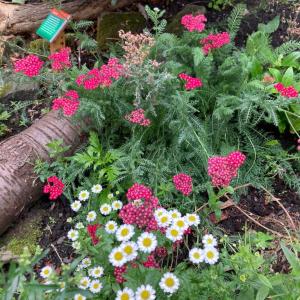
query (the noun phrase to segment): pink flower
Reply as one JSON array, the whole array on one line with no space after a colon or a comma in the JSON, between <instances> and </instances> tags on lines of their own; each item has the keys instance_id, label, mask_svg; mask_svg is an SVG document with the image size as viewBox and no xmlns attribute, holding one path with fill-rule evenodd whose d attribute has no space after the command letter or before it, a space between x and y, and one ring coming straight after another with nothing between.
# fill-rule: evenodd
<instances>
[{"instance_id":1,"label":"pink flower","mask_svg":"<svg viewBox=\"0 0 300 300\"><path fill-rule=\"evenodd\" d=\"M187 30L191 32L195 31L202 32L205 28L205 24L204 24L207 20L205 16L201 14L194 16L191 14L182 16L181 23Z\"/></svg>"},{"instance_id":2,"label":"pink flower","mask_svg":"<svg viewBox=\"0 0 300 300\"><path fill-rule=\"evenodd\" d=\"M173 176L173 182L175 186L176 190L180 191L184 196L187 196L191 194L192 190L192 179L189 175L182 173L176 174L178 175Z\"/></svg>"},{"instance_id":3,"label":"pink flower","mask_svg":"<svg viewBox=\"0 0 300 300\"><path fill-rule=\"evenodd\" d=\"M99 239L96 234L97 229L100 227L100 224L96 224L92 225L90 223L87 227L87 231L92 240L93 245L97 245L99 243Z\"/></svg>"},{"instance_id":4,"label":"pink flower","mask_svg":"<svg viewBox=\"0 0 300 300\"><path fill-rule=\"evenodd\" d=\"M67 68L71 67L71 63L69 55L70 55L71 51L72 50L68 47L64 48L63 48L59 51L47 57L51 60L52 69L56 71L59 71L65 69L63 68Z\"/></svg>"},{"instance_id":5,"label":"pink flower","mask_svg":"<svg viewBox=\"0 0 300 300\"><path fill-rule=\"evenodd\" d=\"M54 99L53 102L52 108L53 110L57 110L62 109L65 116L71 116L75 114L78 109L80 104L79 97L78 93L74 90L70 90L62 97Z\"/></svg>"},{"instance_id":6,"label":"pink flower","mask_svg":"<svg viewBox=\"0 0 300 300\"><path fill-rule=\"evenodd\" d=\"M147 268L159 268L159 264L156 262L155 257L153 254L149 254L151 255L148 255L147 259L144 263L143 261L143 266Z\"/></svg>"},{"instance_id":7,"label":"pink flower","mask_svg":"<svg viewBox=\"0 0 300 300\"><path fill-rule=\"evenodd\" d=\"M282 83L278 83L274 85L275 88L281 95L282 96L289 98L294 98L298 97L298 91L292 86L285 87Z\"/></svg>"},{"instance_id":8,"label":"pink flower","mask_svg":"<svg viewBox=\"0 0 300 300\"><path fill-rule=\"evenodd\" d=\"M123 274L125 274L127 269L126 265L124 265L120 267L115 267L114 270L114 275L116 279L116 281L120 284L126 282L126 280L123 276Z\"/></svg>"},{"instance_id":9,"label":"pink flower","mask_svg":"<svg viewBox=\"0 0 300 300\"><path fill-rule=\"evenodd\" d=\"M50 194L49 197L50 200L54 200L58 198L63 193L64 185L62 181L55 176L54 176L47 178L47 184L44 186L43 191L44 193L48 193Z\"/></svg>"},{"instance_id":10,"label":"pink flower","mask_svg":"<svg viewBox=\"0 0 300 300\"><path fill-rule=\"evenodd\" d=\"M44 62L40 60L38 56L34 55L31 54L15 62L14 67L14 71L16 72L20 72L29 77L33 77L39 75L39 73L41 69L43 66Z\"/></svg>"},{"instance_id":11,"label":"pink flower","mask_svg":"<svg viewBox=\"0 0 300 300\"><path fill-rule=\"evenodd\" d=\"M130 114L125 116L125 119L132 123L142 125L140 126L145 126L145 127L150 125L151 123L150 119L147 119L144 114L146 112L142 109L137 109L133 111Z\"/></svg>"},{"instance_id":12,"label":"pink flower","mask_svg":"<svg viewBox=\"0 0 300 300\"><path fill-rule=\"evenodd\" d=\"M195 78L188 75L184 73L180 73L182 74L179 74L179 78L182 79L186 81L185 88L187 90L191 90L202 86L203 85L201 80L199 78Z\"/></svg>"},{"instance_id":13,"label":"pink flower","mask_svg":"<svg viewBox=\"0 0 300 300\"><path fill-rule=\"evenodd\" d=\"M86 90L92 90L97 88L100 86L105 87L109 87L113 82L112 78L113 79L117 80L118 79L124 74L124 68L122 64L120 64L117 58L110 58L107 64L106 65L102 65L100 69L95 68L91 70L86 74L79 75L76 80L77 85L79 86L83 86Z\"/></svg>"},{"instance_id":14,"label":"pink flower","mask_svg":"<svg viewBox=\"0 0 300 300\"><path fill-rule=\"evenodd\" d=\"M211 34L201 40L200 42L203 46L203 51L206 55L207 54L212 50L214 49L221 48L223 45L231 43L230 42L230 37L229 33L225 32L221 32L223 33L215 34Z\"/></svg>"},{"instance_id":15,"label":"pink flower","mask_svg":"<svg viewBox=\"0 0 300 300\"><path fill-rule=\"evenodd\" d=\"M238 170L244 162L246 158L244 154L238 151L235 151L224 157L222 156L216 156L209 158L208 163L208 175L211 177L213 186L228 186L233 178L237 176L237 172Z\"/></svg>"}]
</instances>

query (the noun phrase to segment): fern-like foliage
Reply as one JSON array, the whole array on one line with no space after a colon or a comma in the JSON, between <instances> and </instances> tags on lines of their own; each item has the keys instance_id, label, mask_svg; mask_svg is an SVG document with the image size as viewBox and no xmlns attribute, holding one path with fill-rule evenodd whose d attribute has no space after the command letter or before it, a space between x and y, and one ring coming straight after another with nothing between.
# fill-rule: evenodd
<instances>
[{"instance_id":1,"label":"fern-like foliage","mask_svg":"<svg viewBox=\"0 0 300 300\"><path fill-rule=\"evenodd\" d=\"M246 6L245 4L237 4L232 11L228 19L228 29L232 40L234 39L240 27L241 22L244 15L245 14Z\"/></svg>"},{"instance_id":2,"label":"fern-like foliage","mask_svg":"<svg viewBox=\"0 0 300 300\"><path fill-rule=\"evenodd\" d=\"M284 56L289 54L295 51L300 49L300 41L291 40L284 43L280 46L275 49L275 53L279 56L280 55Z\"/></svg>"}]
</instances>

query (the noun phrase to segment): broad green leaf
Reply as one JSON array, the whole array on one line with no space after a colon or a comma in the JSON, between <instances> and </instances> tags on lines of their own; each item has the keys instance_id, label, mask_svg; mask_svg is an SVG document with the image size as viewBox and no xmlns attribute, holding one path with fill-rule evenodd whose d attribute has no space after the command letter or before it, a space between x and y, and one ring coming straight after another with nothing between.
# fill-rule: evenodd
<instances>
[{"instance_id":1,"label":"broad green leaf","mask_svg":"<svg viewBox=\"0 0 300 300\"><path fill-rule=\"evenodd\" d=\"M279 16L276 16L276 17L266 24L258 24L258 30L268 34L275 32L278 28L280 23L280 19Z\"/></svg>"},{"instance_id":2,"label":"broad green leaf","mask_svg":"<svg viewBox=\"0 0 300 300\"><path fill-rule=\"evenodd\" d=\"M261 282L267 287L271 289L273 288L271 283L270 282L267 277L261 274L259 274L258 277Z\"/></svg>"},{"instance_id":3,"label":"broad green leaf","mask_svg":"<svg viewBox=\"0 0 300 300\"><path fill-rule=\"evenodd\" d=\"M299 60L300 58L300 51L296 51L291 53L282 59L281 64L282 66L289 67L299 68L300 66Z\"/></svg>"},{"instance_id":4,"label":"broad green leaf","mask_svg":"<svg viewBox=\"0 0 300 300\"><path fill-rule=\"evenodd\" d=\"M266 142L265 145L269 146L273 146L278 145L280 144L278 140L270 140Z\"/></svg>"},{"instance_id":5,"label":"broad green leaf","mask_svg":"<svg viewBox=\"0 0 300 300\"><path fill-rule=\"evenodd\" d=\"M282 243L281 242L281 247L283 251L285 256L288 261L294 272L296 272L300 274L300 261L298 257L289 249Z\"/></svg>"},{"instance_id":6,"label":"broad green leaf","mask_svg":"<svg viewBox=\"0 0 300 300\"><path fill-rule=\"evenodd\" d=\"M270 289L266 286L261 286L258 291L256 296L256 300L262 300L266 299L267 295L268 296Z\"/></svg>"},{"instance_id":7,"label":"broad green leaf","mask_svg":"<svg viewBox=\"0 0 300 300\"><path fill-rule=\"evenodd\" d=\"M273 77L274 77L276 82L281 82L282 78L281 72L277 69L273 68L269 68L269 71Z\"/></svg>"},{"instance_id":8,"label":"broad green leaf","mask_svg":"<svg viewBox=\"0 0 300 300\"><path fill-rule=\"evenodd\" d=\"M284 74L282 78L282 82L285 86L289 86L293 84L294 79L294 75L293 68L291 67L289 67Z\"/></svg>"},{"instance_id":9,"label":"broad green leaf","mask_svg":"<svg viewBox=\"0 0 300 300\"><path fill-rule=\"evenodd\" d=\"M194 65L197 66L199 65L204 58L204 55L202 49L198 47L194 47L196 48L193 48L193 53Z\"/></svg>"}]
</instances>

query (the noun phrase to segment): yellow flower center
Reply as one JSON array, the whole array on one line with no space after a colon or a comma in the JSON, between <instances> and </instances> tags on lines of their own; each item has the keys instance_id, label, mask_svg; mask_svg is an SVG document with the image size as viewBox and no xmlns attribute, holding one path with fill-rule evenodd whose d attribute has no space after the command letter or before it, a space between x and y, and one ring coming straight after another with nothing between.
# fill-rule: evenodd
<instances>
[{"instance_id":1,"label":"yellow flower center","mask_svg":"<svg viewBox=\"0 0 300 300\"><path fill-rule=\"evenodd\" d=\"M81 193L81 197L84 198L86 197L86 193Z\"/></svg>"},{"instance_id":2,"label":"yellow flower center","mask_svg":"<svg viewBox=\"0 0 300 300\"><path fill-rule=\"evenodd\" d=\"M129 233L129 229L127 228L125 228L121 230L121 236L127 236Z\"/></svg>"},{"instance_id":3,"label":"yellow flower center","mask_svg":"<svg viewBox=\"0 0 300 300\"><path fill-rule=\"evenodd\" d=\"M177 237L179 233L176 229L172 229L170 232L170 233L173 237Z\"/></svg>"},{"instance_id":4,"label":"yellow flower center","mask_svg":"<svg viewBox=\"0 0 300 300\"><path fill-rule=\"evenodd\" d=\"M178 220L177 222L177 226L181 228L182 226L183 228L185 224L183 220Z\"/></svg>"},{"instance_id":5,"label":"yellow flower center","mask_svg":"<svg viewBox=\"0 0 300 300\"><path fill-rule=\"evenodd\" d=\"M173 287L175 283L174 279L170 277L166 279L165 282L166 286L169 287Z\"/></svg>"},{"instance_id":6,"label":"yellow flower center","mask_svg":"<svg viewBox=\"0 0 300 300\"><path fill-rule=\"evenodd\" d=\"M93 286L94 289L98 289L100 285L99 283L94 283Z\"/></svg>"},{"instance_id":7,"label":"yellow flower center","mask_svg":"<svg viewBox=\"0 0 300 300\"><path fill-rule=\"evenodd\" d=\"M214 253L212 251L208 251L206 255L208 257L206 258L213 259L214 257Z\"/></svg>"},{"instance_id":8,"label":"yellow flower center","mask_svg":"<svg viewBox=\"0 0 300 300\"><path fill-rule=\"evenodd\" d=\"M210 239L207 239L207 244L212 244L213 240L212 242L212 239L208 238Z\"/></svg>"},{"instance_id":9,"label":"yellow flower center","mask_svg":"<svg viewBox=\"0 0 300 300\"><path fill-rule=\"evenodd\" d=\"M178 219L178 214L177 213L173 213L172 216L172 218L176 219L177 217Z\"/></svg>"},{"instance_id":10,"label":"yellow flower center","mask_svg":"<svg viewBox=\"0 0 300 300\"><path fill-rule=\"evenodd\" d=\"M156 213L158 214L156 215L160 216L164 213L161 211L160 211Z\"/></svg>"},{"instance_id":11,"label":"yellow flower center","mask_svg":"<svg viewBox=\"0 0 300 300\"><path fill-rule=\"evenodd\" d=\"M129 300L130 298L128 294L129 293L123 293L120 298L120 300Z\"/></svg>"},{"instance_id":12,"label":"yellow flower center","mask_svg":"<svg viewBox=\"0 0 300 300\"><path fill-rule=\"evenodd\" d=\"M48 275L50 273L49 269L45 269L44 272L45 275Z\"/></svg>"},{"instance_id":13,"label":"yellow flower center","mask_svg":"<svg viewBox=\"0 0 300 300\"><path fill-rule=\"evenodd\" d=\"M192 216L189 216L189 221L191 222L195 222L196 221L196 217L194 215L190 215Z\"/></svg>"},{"instance_id":14,"label":"yellow flower center","mask_svg":"<svg viewBox=\"0 0 300 300\"><path fill-rule=\"evenodd\" d=\"M167 216L163 216L162 218L161 216L161 223L164 223L168 222L168 217Z\"/></svg>"},{"instance_id":15,"label":"yellow flower center","mask_svg":"<svg viewBox=\"0 0 300 300\"><path fill-rule=\"evenodd\" d=\"M79 295L77 298L77 300L83 300L84 299L82 295Z\"/></svg>"},{"instance_id":16,"label":"yellow flower center","mask_svg":"<svg viewBox=\"0 0 300 300\"><path fill-rule=\"evenodd\" d=\"M117 252L114 254L114 258L118 261L122 260L123 258L123 254L121 252Z\"/></svg>"},{"instance_id":17,"label":"yellow flower center","mask_svg":"<svg viewBox=\"0 0 300 300\"><path fill-rule=\"evenodd\" d=\"M194 259L195 258L196 259L200 259L200 253L196 252L193 254Z\"/></svg>"},{"instance_id":18,"label":"yellow flower center","mask_svg":"<svg viewBox=\"0 0 300 300\"><path fill-rule=\"evenodd\" d=\"M152 244L152 240L149 238L144 238L143 243L144 246L146 247L150 247Z\"/></svg>"},{"instance_id":19,"label":"yellow flower center","mask_svg":"<svg viewBox=\"0 0 300 300\"><path fill-rule=\"evenodd\" d=\"M140 295L142 299L146 300L150 298L150 292L146 290L142 291Z\"/></svg>"},{"instance_id":20,"label":"yellow flower center","mask_svg":"<svg viewBox=\"0 0 300 300\"><path fill-rule=\"evenodd\" d=\"M108 228L110 229L108 230L114 230L115 226L114 224L109 224Z\"/></svg>"},{"instance_id":21,"label":"yellow flower center","mask_svg":"<svg viewBox=\"0 0 300 300\"><path fill-rule=\"evenodd\" d=\"M124 252L128 255L132 254L133 253L133 249L132 246L128 245L124 247Z\"/></svg>"}]
</instances>

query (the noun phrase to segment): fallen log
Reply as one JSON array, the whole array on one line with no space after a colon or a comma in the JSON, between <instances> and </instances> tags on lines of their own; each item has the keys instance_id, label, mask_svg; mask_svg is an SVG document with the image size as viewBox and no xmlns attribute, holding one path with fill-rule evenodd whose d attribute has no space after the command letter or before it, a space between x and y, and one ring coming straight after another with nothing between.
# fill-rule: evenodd
<instances>
[{"instance_id":1,"label":"fallen log","mask_svg":"<svg viewBox=\"0 0 300 300\"><path fill-rule=\"evenodd\" d=\"M35 31L48 14L52 7L51 3L45 3L45 2L33 4L14 4L3 1L0 1L0 32L2 35L31 33ZM101 12L116 10L134 2L133 0L118 0L116 5L111 5L111 0L74 0L70 2L63 1L61 8L68 13L71 14L74 20L91 19L96 19Z\"/></svg>"},{"instance_id":2,"label":"fallen log","mask_svg":"<svg viewBox=\"0 0 300 300\"><path fill-rule=\"evenodd\" d=\"M46 145L53 140L62 139L65 146L71 146L66 155L72 154L76 148L80 145L81 141L79 128L72 124L69 119L59 115L58 112L51 111L24 131L0 143L0 234L4 232L8 227L20 214L28 205L39 199L42 193L42 183L38 181L33 171L34 163L38 158L46 161L50 161Z\"/></svg>"}]
</instances>

